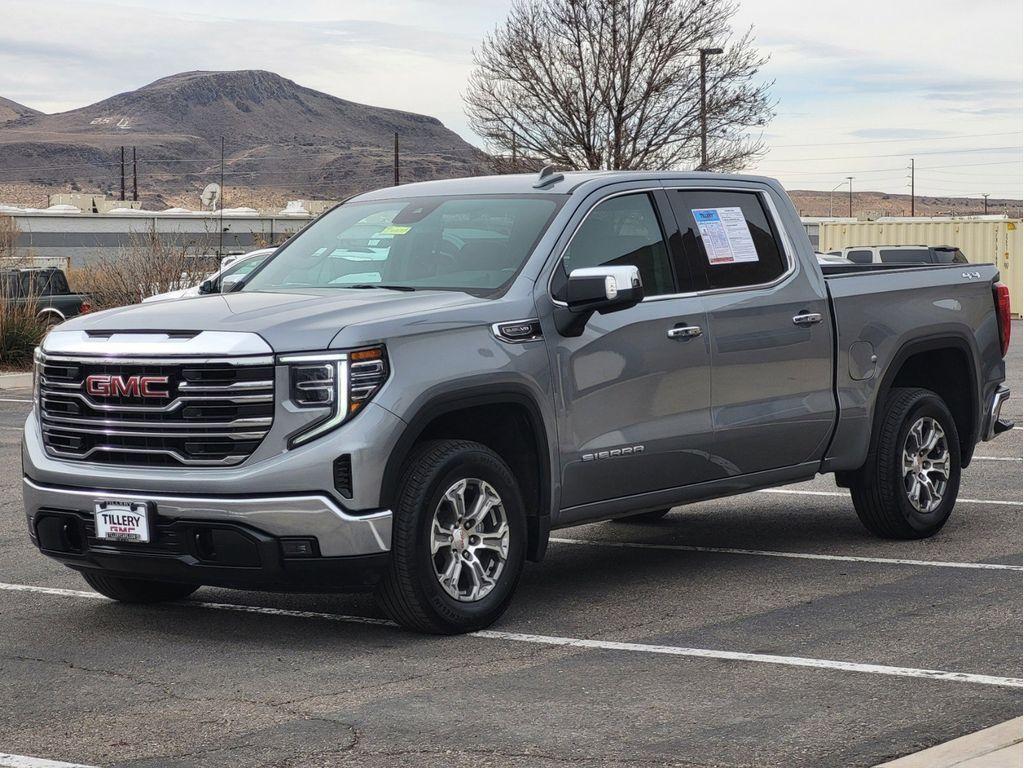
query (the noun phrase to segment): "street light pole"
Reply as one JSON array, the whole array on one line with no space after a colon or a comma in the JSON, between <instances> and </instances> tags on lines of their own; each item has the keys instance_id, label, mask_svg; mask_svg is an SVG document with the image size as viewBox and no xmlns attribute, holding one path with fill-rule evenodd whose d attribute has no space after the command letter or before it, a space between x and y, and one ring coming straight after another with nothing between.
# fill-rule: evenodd
<instances>
[{"instance_id":1,"label":"street light pole","mask_svg":"<svg viewBox=\"0 0 1024 768\"><path fill-rule=\"evenodd\" d=\"M845 182L841 180L830 192L829 203L829 217L832 218L833 216L833 198L834 192Z\"/></svg>"},{"instance_id":2,"label":"street light pole","mask_svg":"<svg viewBox=\"0 0 1024 768\"><path fill-rule=\"evenodd\" d=\"M706 83L707 65L706 60L709 55L718 55L724 52L722 48L703 48L699 50L700 58L700 114L701 136L701 162L698 170L704 171L708 170L707 141L707 87Z\"/></svg>"},{"instance_id":3,"label":"street light pole","mask_svg":"<svg viewBox=\"0 0 1024 768\"><path fill-rule=\"evenodd\" d=\"M984 200L984 214L987 215L988 213L988 199L990 195L989 193L984 193L982 196Z\"/></svg>"},{"instance_id":4,"label":"street light pole","mask_svg":"<svg viewBox=\"0 0 1024 768\"><path fill-rule=\"evenodd\" d=\"M849 217L853 219L853 199L852 182L854 178L853 176L848 176L847 180L849 183Z\"/></svg>"}]
</instances>

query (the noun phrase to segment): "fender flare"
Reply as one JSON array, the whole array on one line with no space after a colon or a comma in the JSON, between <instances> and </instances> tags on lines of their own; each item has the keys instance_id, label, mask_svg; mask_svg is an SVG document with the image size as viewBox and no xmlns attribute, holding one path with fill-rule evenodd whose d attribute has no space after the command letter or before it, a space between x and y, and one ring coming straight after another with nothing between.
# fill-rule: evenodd
<instances>
[{"instance_id":1,"label":"fender flare","mask_svg":"<svg viewBox=\"0 0 1024 768\"><path fill-rule=\"evenodd\" d=\"M540 406L531 390L523 384L508 382L489 385L479 385L447 390L432 397L419 407L406 426L391 452L383 473L380 502L383 507L394 509L394 494L399 484L402 469L411 451L431 422L446 414L469 408L490 405L515 405L523 407L530 422L538 458L538 477L539 503L537 511L527 510L529 533L527 557L535 562L542 559L547 546L553 497L550 440Z\"/></svg>"},{"instance_id":2,"label":"fender flare","mask_svg":"<svg viewBox=\"0 0 1024 768\"><path fill-rule=\"evenodd\" d=\"M963 353L970 367L968 379L970 388L971 416L972 425L970 434L961 437L962 445L962 463L968 464L977 441L979 428L980 389L978 369L978 359L973 347L965 335L952 332L943 333L918 337L905 342L898 350L889 363L881 379L873 406L871 439L874 440L879 431L882 414L882 406L897 375L907 360L917 354L942 349L955 348Z\"/></svg>"}]
</instances>

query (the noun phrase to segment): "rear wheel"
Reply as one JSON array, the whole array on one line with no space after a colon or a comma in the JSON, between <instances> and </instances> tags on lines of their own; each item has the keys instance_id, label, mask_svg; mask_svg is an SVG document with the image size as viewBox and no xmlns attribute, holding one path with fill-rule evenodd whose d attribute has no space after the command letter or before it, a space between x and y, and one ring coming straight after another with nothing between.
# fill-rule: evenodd
<instances>
[{"instance_id":1,"label":"rear wheel","mask_svg":"<svg viewBox=\"0 0 1024 768\"><path fill-rule=\"evenodd\" d=\"M523 567L527 526L523 501L513 474L502 458L482 444L461 440L437 440L421 444L406 463L394 513L391 561L376 593L383 610L401 625L424 632L450 634L473 631L490 625L504 612L510 602Z\"/></svg>"},{"instance_id":2,"label":"rear wheel","mask_svg":"<svg viewBox=\"0 0 1024 768\"><path fill-rule=\"evenodd\" d=\"M122 602L135 603L155 603L183 599L197 590L200 585L195 585L154 581L109 575L101 572L85 570L81 572L84 579L93 589L109 598Z\"/></svg>"},{"instance_id":3,"label":"rear wheel","mask_svg":"<svg viewBox=\"0 0 1024 768\"><path fill-rule=\"evenodd\" d=\"M617 523L644 523L657 522L666 516L671 510L671 508L655 510L615 518L609 522Z\"/></svg>"},{"instance_id":4,"label":"rear wheel","mask_svg":"<svg viewBox=\"0 0 1024 768\"><path fill-rule=\"evenodd\" d=\"M932 391L920 388L900 388L892 391L886 400L881 426L862 469L851 486L851 494L858 516L867 529L882 538L917 539L932 536L942 528L951 513L957 497L961 476L959 440L955 422L945 402Z\"/></svg>"}]
</instances>

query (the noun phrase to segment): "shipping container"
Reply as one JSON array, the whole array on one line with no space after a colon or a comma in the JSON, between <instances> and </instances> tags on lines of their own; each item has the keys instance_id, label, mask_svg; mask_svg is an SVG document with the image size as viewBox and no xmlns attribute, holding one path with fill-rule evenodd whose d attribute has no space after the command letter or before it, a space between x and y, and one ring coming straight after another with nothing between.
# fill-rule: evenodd
<instances>
[{"instance_id":1,"label":"shipping container","mask_svg":"<svg viewBox=\"0 0 1024 768\"><path fill-rule=\"evenodd\" d=\"M913 218L884 219L875 221L822 221L818 223L819 251L839 250L845 247L895 245L951 246L960 248L971 263L994 263L1000 271L1001 281L1010 287L1011 309L1015 316L1021 317L1024 295L1022 261L1022 228L1020 219L994 218L990 217L958 218L919 217Z\"/></svg>"}]
</instances>

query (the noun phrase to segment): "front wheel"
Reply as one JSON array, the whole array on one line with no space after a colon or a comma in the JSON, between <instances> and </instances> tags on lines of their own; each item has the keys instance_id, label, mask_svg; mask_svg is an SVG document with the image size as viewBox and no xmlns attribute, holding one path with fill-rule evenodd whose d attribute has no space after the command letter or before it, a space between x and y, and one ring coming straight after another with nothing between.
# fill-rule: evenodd
<instances>
[{"instance_id":1,"label":"front wheel","mask_svg":"<svg viewBox=\"0 0 1024 768\"><path fill-rule=\"evenodd\" d=\"M863 467L851 485L851 495L859 518L868 530L882 538L917 539L932 536L943 527L952 511L959 489L961 475L959 438L954 420L944 401L932 391L920 388L899 388L892 391L886 399L880 428Z\"/></svg>"},{"instance_id":2,"label":"front wheel","mask_svg":"<svg viewBox=\"0 0 1024 768\"><path fill-rule=\"evenodd\" d=\"M81 575L94 590L107 597L121 602L136 603L152 603L179 600L188 596L198 589L198 585L153 581L110 575L96 571L84 570Z\"/></svg>"},{"instance_id":3,"label":"front wheel","mask_svg":"<svg viewBox=\"0 0 1024 768\"><path fill-rule=\"evenodd\" d=\"M376 593L383 610L399 624L420 631L441 634L470 632L489 626L501 616L510 602L523 567L527 528L523 501L513 474L502 458L482 444L463 440L436 440L420 444L405 465L394 511L391 561Z\"/></svg>"}]
</instances>

